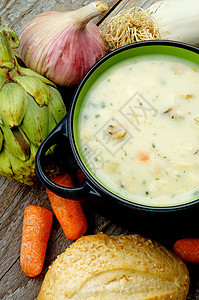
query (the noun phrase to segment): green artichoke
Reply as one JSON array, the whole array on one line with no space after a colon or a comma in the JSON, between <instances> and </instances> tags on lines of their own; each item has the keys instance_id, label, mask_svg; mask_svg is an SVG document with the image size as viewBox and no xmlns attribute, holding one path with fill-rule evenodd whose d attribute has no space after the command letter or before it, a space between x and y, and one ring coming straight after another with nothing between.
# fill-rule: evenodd
<instances>
[{"instance_id":1,"label":"green artichoke","mask_svg":"<svg viewBox=\"0 0 199 300\"><path fill-rule=\"evenodd\" d=\"M29 69L21 67L18 62L15 50L19 45L19 40L15 32L8 28L7 29L0 18L0 174L10 179L17 180L28 185L34 184L36 176L35 167L35 157L38 148L42 142L56 125L66 114L66 109L61 96L54 84L44 77Z\"/></svg>"}]
</instances>

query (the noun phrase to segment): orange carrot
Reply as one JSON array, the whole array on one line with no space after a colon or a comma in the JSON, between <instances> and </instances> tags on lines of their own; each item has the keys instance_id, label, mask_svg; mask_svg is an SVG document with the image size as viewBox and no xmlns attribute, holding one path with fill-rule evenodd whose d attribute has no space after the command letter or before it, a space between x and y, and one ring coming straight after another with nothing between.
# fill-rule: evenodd
<instances>
[{"instance_id":1,"label":"orange carrot","mask_svg":"<svg viewBox=\"0 0 199 300\"><path fill-rule=\"evenodd\" d=\"M174 250L184 261L188 262L199 263L199 238L187 238L179 240L174 244Z\"/></svg>"},{"instance_id":2,"label":"orange carrot","mask_svg":"<svg viewBox=\"0 0 199 300\"><path fill-rule=\"evenodd\" d=\"M85 177L85 176L81 170L79 169L78 168L77 172L76 176L77 175L78 182L81 183L84 181Z\"/></svg>"},{"instance_id":3,"label":"orange carrot","mask_svg":"<svg viewBox=\"0 0 199 300\"><path fill-rule=\"evenodd\" d=\"M77 200L71 200L60 197L55 194L47 189L47 193L53 210L62 228L67 239L74 240L79 238L86 233L88 227L87 220L84 213L81 203ZM74 187L73 182L69 174L63 174L52 178L52 181L60 185L70 187Z\"/></svg>"},{"instance_id":4,"label":"orange carrot","mask_svg":"<svg viewBox=\"0 0 199 300\"><path fill-rule=\"evenodd\" d=\"M24 213L23 226L20 259L21 267L25 274L30 277L34 277L40 274L42 270L44 262L47 246L48 241L50 234L53 218L53 214L48 210L44 208L39 206L30 205L26 207Z\"/></svg>"}]
</instances>

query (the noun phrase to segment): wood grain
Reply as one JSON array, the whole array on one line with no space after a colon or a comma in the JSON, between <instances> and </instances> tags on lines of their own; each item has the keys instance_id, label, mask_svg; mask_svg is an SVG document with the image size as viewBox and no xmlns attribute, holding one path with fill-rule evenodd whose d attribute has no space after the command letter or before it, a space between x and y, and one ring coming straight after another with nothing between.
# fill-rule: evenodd
<instances>
[{"instance_id":1,"label":"wood grain","mask_svg":"<svg viewBox=\"0 0 199 300\"><path fill-rule=\"evenodd\" d=\"M118 4L109 14L104 20L104 21L99 24L100 29L103 30L104 27L110 18L115 15L121 11L125 9L129 9L133 7L141 7L145 9L146 9L153 3L158 1L152 0L136 0L132 1L126 0L122 0L122 1L118 3Z\"/></svg>"},{"instance_id":2,"label":"wood grain","mask_svg":"<svg viewBox=\"0 0 199 300\"><path fill-rule=\"evenodd\" d=\"M74 10L79 8L92 2L91 0L6 0L8 1L3 0L3 1L0 5L0 15L6 25L10 27L18 34L19 34L25 24L42 12L53 10L66 11ZM108 0L106 2L108 3L110 8L118 1ZM96 18L94 21L95 23L100 18Z\"/></svg>"}]
</instances>

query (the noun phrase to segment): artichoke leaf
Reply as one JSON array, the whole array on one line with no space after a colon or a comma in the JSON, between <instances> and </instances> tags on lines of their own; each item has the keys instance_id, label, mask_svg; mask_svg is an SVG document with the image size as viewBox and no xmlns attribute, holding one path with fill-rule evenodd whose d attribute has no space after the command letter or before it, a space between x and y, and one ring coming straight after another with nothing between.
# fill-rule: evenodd
<instances>
[{"instance_id":1,"label":"artichoke leaf","mask_svg":"<svg viewBox=\"0 0 199 300\"><path fill-rule=\"evenodd\" d=\"M25 113L27 101L27 94L21 86L16 83L11 82L4 84L4 85L0 91L0 116L3 121L11 128L15 126L19 126L22 121L23 118Z\"/></svg>"},{"instance_id":2,"label":"artichoke leaf","mask_svg":"<svg viewBox=\"0 0 199 300\"><path fill-rule=\"evenodd\" d=\"M9 154L9 158L11 166L13 172L13 176L10 177L10 179L14 179L15 180L20 181L30 186L33 185L36 178L35 167L35 157L38 149L39 148L32 144L30 146L31 149L30 150L31 154L29 159L27 161L23 162L20 160L16 159L13 155Z\"/></svg>"},{"instance_id":3,"label":"artichoke leaf","mask_svg":"<svg viewBox=\"0 0 199 300\"><path fill-rule=\"evenodd\" d=\"M52 87L48 86L50 93L49 103L49 107L56 121L56 123L60 122L63 117L65 116L66 112L65 104L64 103L60 93L59 94L58 90Z\"/></svg>"},{"instance_id":4,"label":"artichoke leaf","mask_svg":"<svg viewBox=\"0 0 199 300\"><path fill-rule=\"evenodd\" d=\"M31 155L29 158L26 162L22 162L22 161L17 159L12 155L10 155L10 160L13 172L17 175L23 174L23 176L27 176L33 177L33 172L35 177L35 166L34 168L35 160L35 156L38 149L39 148L34 145L32 143L30 147L31 149ZM32 173L32 176L31 175Z\"/></svg>"},{"instance_id":5,"label":"artichoke leaf","mask_svg":"<svg viewBox=\"0 0 199 300\"><path fill-rule=\"evenodd\" d=\"M7 178L12 179L13 173L12 168L9 157L9 151L7 149L3 148L3 149L0 153L0 162L1 160L0 169L0 174L7 177Z\"/></svg>"},{"instance_id":6,"label":"artichoke leaf","mask_svg":"<svg viewBox=\"0 0 199 300\"><path fill-rule=\"evenodd\" d=\"M39 106L48 105L49 99L49 91L47 85L37 78L32 76L16 76L12 79L16 82L22 86L27 93L31 95Z\"/></svg>"},{"instance_id":7,"label":"artichoke leaf","mask_svg":"<svg viewBox=\"0 0 199 300\"><path fill-rule=\"evenodd\" d=\"M7 77L8 70L4 68L0 68L0 75L3 76Z\"/></svg>"},{"instance_id":8,"label":"artichoke leaf","mask_svg":"<svg viewBox=\"0 0 199 300\"><path fill-rule=\"evenodd\" d=\"M4 147L16 158L24 162L25 161L29 159L30 153L30 147L29 142L26 137L22 130L19 128L14 128L10 129L5 123L0 126L4 136Z\"/></svg>"},{"instance_id":9,"label":"artichoke leaf","mask_svg":"<svg viewBox=\"0 0 199 300\"><path fill-rule=\"evenodd\" d=\"M0 68L6 68L10 70L14 68L15 64L15 61L13 47L10 42L10 37L6 30L1 28L0 33L0 50L1 48L0 55Z\"/></svg>"},{"instance_id":10,"label":"artichoke leaf","mask_svg":"<svg viewBox=\"0 0 199 300\"><path fill-rule=\"evenodd\" d=\"M0 90L1 90L3 86L6 82L7 80L6 76L4 76L0 74Z\"/></svg>"},{"instance_id":11,"label":"artichoke leaf","mask_svg":"<svg viewBox=\"0 0 199 300\"><path fill-rule=\"evenodd\" d=\"M11 28L7 28L6 30L10 38L10 40L9 38L10 42L14 49L18 48L20 44L20 43L19 39L17 35Z\"/></svg>"},{"instance_id":12,"label":"artichoke leaf","mask_svg":"<svg viewBox=\"0 0 199 300\"><path fill-rule=\"evenodd\" d=\"M41 80L42 82L52 86L56 87L56 86L53 82L49 80L45 77L34 71L28 68L25 68L18 66L18 68L20 72L21 75L32 76L37 78Z\"/></svg>"},{"instance_id":13,"label":"artichoke leaf","mask_svg":"<svg viewBox=\"0 0 199 300\"><path fill-rule=\"evenodd\" d=\"M38 106L36 102L34 100L30 95L27 95L27 105L26 112L20 127L26 135L31 142L37 146L39 146L49 133L49 110L48 106L44 106L42 107Z\"/></svg>"},{"instance_id":14,"label":"artichoke leaf","mask_svg":"<svg viewBox=\"0 0 199 300\"><path fill-rule=\"evenodd\" d=\"M3 142L4 138L3 133L0 128L0 152L2 150Z\"/></svg>"}]
</instances>

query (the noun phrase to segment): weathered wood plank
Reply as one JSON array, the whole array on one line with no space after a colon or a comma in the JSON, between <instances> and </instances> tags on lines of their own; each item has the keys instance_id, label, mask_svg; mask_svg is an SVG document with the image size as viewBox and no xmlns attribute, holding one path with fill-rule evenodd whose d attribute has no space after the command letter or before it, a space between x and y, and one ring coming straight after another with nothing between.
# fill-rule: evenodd
<instances>
[{"instance_id":1,"label":"weathered wood plank","mask_svg":"<svg viewBox=\"0 0 199 300\"><path fill-rule=\"evenodd\" d=\"M36 203L39 205L44 206L47 199L47 197L43 190L43 189L35 187L36 188L24 187L23 189L21 184L13 183L12 186L8 185L3 194L3 198L8 201L4 210L4 214L1 218L1 225L0 236L3 236L3 238L0 242L0 246L1 250L0 259L2 259L2 269L1 276L5 276L4 275L10 267L16 260L19 255L21 237L23 212L27 205ZM13 184L16 187L13 190Z\"/></svg>"},{"instance_id":2,"label":"weathered wood plank","mask_svg":"<svg viewBox=\"0 0 199 300\"><path fill-rule=\"evenodd\" d=\"M77 9L92 2L92 0L77 0L79 1L71 0L32 0L14 0L6 1L4 0L4 3L0 4L0 16L4 21L6 25L10 27L18 34L19 34L24 25L39 14L43 12L51 10L68 11ZM109 4L110 8L116 1L110 0L105 1ZM98 18L93 21L97 22Z\"/></svg>"},{"instance_id":3,"label":"weathered wood plank","mask_svg":"<svg viewBox=\"0 0 199 300\"><path fill-rule=\"evenodd\" d=\"M107 24L108 20L121 11L125 9L129 9L133 7L142 7L143 9L147 9L149 6L155 2L159 1L157 0L136 0L132 1L126 0L122 0L109 15L105 18L103 22L101 22L99 26L102 31L104 27Z\"/></svg>"}]
</instances>

